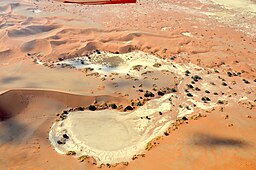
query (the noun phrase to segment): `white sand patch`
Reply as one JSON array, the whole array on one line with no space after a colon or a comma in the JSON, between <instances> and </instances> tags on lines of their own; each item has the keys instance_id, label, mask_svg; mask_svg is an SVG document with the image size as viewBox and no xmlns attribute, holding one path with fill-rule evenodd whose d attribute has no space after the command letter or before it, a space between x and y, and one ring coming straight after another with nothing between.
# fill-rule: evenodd
<instances>
[{"instance_id":1,"label":"white sand patch","mask_svg":"<svg viewBox=\"0 0 256 170\"><path fill-rule=\"evenodd\" d=\"M137 77L141 76L142 73L146 71L156 71L167 70L183 76L185 71L190 68L201 70L202 69L195 65L190 63L186 64L179 64L167 59L161 59L152 54L150 54L140 51L129 52L131 53L121 54L115 54L107 52L101 52L101 54L94 53L87 57L79 57L71 59L68 59L54 63L55 67L65 67L67 66L83 70L81 69L91 68L95 71L103 75L108 74L114 73L123 74L128 74ZM161 64L156 67L155 64Z\"/></svg>"},{"instance_id":2,"label":"white sand patch","mask_svg":"<svg viewBox=\"0 0 256 170\"><path fill-rule=\"evenodd\" d=\"M193 37L192 33L188 32L183 32L182 35L189 37Z\"/></svg>"},{"instance_id":3,"label":"white sand patch","mask_svg":"<svg viewBox=\"0 0 256 170\"><path fill-rule=\"evenodd\" d=\"M35 55L32 55L31 57L34 63L38 64L39 65L44 65L46 63L42 61Z\"/></svg>"},{"instance_id":4,"label":"white sand patch","mask_svg":"<svg viewBox=\"0 0 256 170\"><path fill-rule=\"evenodd\" d=\"M37 13L36 14L43 12L42 11L38 9L34 9L33 12L33 13Z\"/></svg>"},{"instance_id":5,"label":"white sand patch","mask_svg":"<svg viewBox=\"0 0 256 170\"><path fill-rule=\"evenodd\" d=\"M170 31L171 29L171 27L163 27L162 26L161 31Z\"/></svg>"},{"instance_id":6,"label":"white sand patch","mask_svg":"<svg viewBox=\"0 0 256 170\"><path fill-rule=\"evenodd\" d=\"M172 106L168 98L173 94L168 94L161 98L152 100L133 112L125 113L112 110L73 112L69 114L65 120L57 122L52 126L49 136L51 143L55 148L57 152L64 154L70 151L75 151L77 156L87 155L95 158L98 164L105 163L115 163L127 161L130 161L134 155L142 153L145 149L147 143L156 137L163 134L168 128L172 122L170 114L164 114L160 116L158 112L168 112ZM63 139L63 134L67 134L69 137L64 144L57 144L57 141Z\"/></svg>"},{"instance_id":7,"label":"white sand patch","mask_svg":"<svg viewBox=\"0 0 256 170\"><path fill-rule=\"evenodd\" d=\"M190 63L186 64L179 64L167 59L160 59L153 55L138 51L125 54L114 54L104 52L100 54L95 53L87 57L65 60L57 63L60 64L69 64L73 67L80 69L92 67L101 74L118 73L134 75L139 77L146 70L167 70L176 74L181 80L178 86L179 94L167 94L157 99L150 100L136 110L129 112L120 112L112 110L74 112L69 113L68 117L61 121L57 122L53 125L49 134L49 139L57 152L64 154L70 151L75 151L77 156L81 156L85 155L94 157L98 164L107 163L113 164L116 163L130 161L134 155L142 153L145 149L148 142L164 133L170 126L172 122L176 119L193 113L199 109L207 110L211 109L217 105L217 101L221 99L229 99L226 95L212 97L206 101L201 99L208 95L203 91L210 88L212 94L216 90L228 91L226 86L213 86L208 82L212 81L216 82L220 81L216 73L214 73L210 76L208 72L214 70L208 69L206 70L200 67ZM191 84L192 76L199 75L203 77L192 86L202 88L201 92L197 92L193 89L188 89L193 96L188 96L188 92L184 92L190 82ZM58 140L65 140L65 144L58 144ZM68 135L68 139L63 138L64 134ZM177 117L172 117L173 113L177 113ZM114 58L114 62L110 61ZM158 66L154 66L157 62ZM232 97L230 100L234 100Z\"/></svg>"},{"instance_id":8,"label":"white sand patch","mask_svg":"<svg viewBox=\"0 0 256 170\"><path fill-rule=\"evenodd\" d=\"M114 163L130 161L134 155L142 153L145 150L146 144L156 137L162 135L169 127L176 117L171 117L171 113L175 112L181 117L193 113L194 109L192 107L193 102L188 102L182 91L180 98L174 94L166 94L160 98L151 100L136 110L128 113L124 113L111 110L75 112L72 112L65 120L57 122L53 125L49 134L49 138L52 144L58 152L64 154L70 151L75 151L77 156L85 155L94 157L99 165L103 163ZM167 70L174 73L181 78L189 79L190 77L185 76L185 71L189 70L193 73L200 73L204 69L192 64L179 64L167 59L161 59L153 55L138 51L125 54L114 54L105 52L95 53L87 57L82 57L61 61L54 64L57 66L64 65L68 65L77 69L92 68L97 72L103 75L111 73L127 74L140 77L142 73L146 71L163 70ZM65 144L58 144L57 140L63 140L63 134L67 134L70 138L65 140ZM179 109L178 105L186 105L192 109ZM178 86L183 86L182 81Z\"/></svg>"},{"instance_id":9,"label":"white sand patch","mask_svg":"<svg viewBox=\"0 0 256 170\"><path fill-rule=\"evenodd\" d=\"M213 2L218 4L221 5L222 5L229 9L241 9L245 10L256 13L256 6L255 2L252 1L254 0L231 0L233 1L225 0L212 0Z\"/></svg>"}]
</instances>

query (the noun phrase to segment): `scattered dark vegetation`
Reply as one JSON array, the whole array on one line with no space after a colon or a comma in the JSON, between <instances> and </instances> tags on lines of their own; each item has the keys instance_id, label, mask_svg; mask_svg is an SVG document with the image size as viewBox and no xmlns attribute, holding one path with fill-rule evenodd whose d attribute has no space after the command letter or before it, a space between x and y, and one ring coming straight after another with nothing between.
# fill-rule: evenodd
<instances>
[{"instance_id":1,"label":"scattered dark vegetation","mask_svg":"<svg viewBox=\"0 0 256 170\"><path fill-rule=\"evenodd\" d=\"M148 91L146 91L144 95L144 97L154 97L155 96L152 92Z\"/></svg>"},{"instance_id":2,"label":"scattered dark vegetation","mask_svg":"<svg viewBox=\"0 0 256 170\"><path fill-rule=\"evenodd\" d=\"M91 104L88 108L89 110L94 111L97 109L96 106L92 105Z\"/></svg>"},{"instance_id":3,"label":"scattered dark vegetation","mask_svg":"<svg viewBox=\"0 0 256 170\"><path fill-rule=\"evenodd\" d=\"M206 91L204 92L209 94L211 92L208 90L204 90Z\"/></svg>"},{"instance_id":4,"label":"scattered dark vegetation","mask_svg":"<svg viewBox=\"0 0 256 170\"><path fill-rule=\"evenodd\" d=\"M187 87L193 89L195 87L193 85L189 84L187 84Z\"/></svg>"},{"instance_id":5,"label":"scattered dark vegetation","mask_svg":"<svg viewBox=\"0 0 256 170\"><path fill-rule=\"evenodd\" d=\"M115 104L110 104L110 106L112 109L116 109L117 107L117 105Z\"/></svg>"},{"instance_id":6,"label":"scattered dark vegetation","mask_svg":"<svg viewBox=\"0 0 256 170\"><path fill-rule=\"evenodd\" d=\"M200 76L197 75L190 77L196 82L200 81L198 80L202 80L202 78Z\"/></svg>"},{"instance_id":7,"label":"scattered dark vegetation","mask_svg":"<svg viewBox=\"0 0 256 170\"><path fill-rule=\"evenodd\" d=\"M231 77L234 75L230 72L227 72L227 74L230 78Z\"/></svg>"},{"instance_id":8,"label":"scattered dark vegetation","mask_svg":"<svg viewBox=\"0 0 256 170\"><path fill-rule=\"evenodd\" d=\"M189 97L193 97L194 96L190 93L187 93L188 98Z\"/></svg>"},{"instance_id":9,"label":"scattered dark vegetation","mask_svg":"<svg viewBox=\"0 0 256 170\"><path fill-rule=\"evenodd\" d=\"M165 93L161 91L158 91L158 94L159 96L163 96Z\"/></svg>"},{"instance_id":10,"label":"scattered dark vegetation","mask_svg":"<svg viewBox=\"0 0 256 170\"><path fill-rule=\"evenodd\" d=\"M67 115L65 114L61 114L60 117L61 120L63 120L67 118Z\"/></svg>"},{"instance_id":11,"label":"scattered dark vegetation","mask_svg":"<svg viewBox=\"0 0 256 170\"><path fill-rule=\"evenodd\" d=\"M217 104L224 104L224 101L223 100L219 100L218 99Z\"/></svg>"},{"instance_id":12,"label":"scattered dark vegetation","mask_svg":"<svg viewBox=\"0 0 256 170\"><path fill-rule=\"evenodd\" d=\"M57 141L57 144L62 145L66 143L65 139L61 139Z\"/></svg>"},{"instance_id":13,"label":"scattered dark vegetation","mask_svg":"<svg viewBox=\"0 0 256 170\"><path fill-rule=\"evenodd\" d=\"M69 136L67 134L63 134L63 138L68 139L69 139Z\"/></svg>"},{"instance_id":14,"label":"scattered dark vegetation","mask_svg":"<svg viewBox=\"0 0 256 170\"><path fill-rule=\"evenodd\" d=\"M184 120L184 121L188 120L188 118L184 116L183 115L182 120Z\"/></svg>"},{"instance_id":15,"label":"scattered dark vegetation","mask_svg":"<svg viewBox=\"0 0 256 170\"><path fill-rule=\"evenodd\" d=\"M83 162L85 159L90 158L88 156L84 155L81 156L77 159L81 162Z\"/></svg>"},{"instance_id":16,"label":"scattered dark vegetation","mask_svg":"<svg viewBox=\"0 0 256 170\"><path fill-rule=\"evenodd\" d=\"M166 136L169 136L169 133L168 132L164 132L165 137Z\"/></svg>"},{"instance_id":17,"label":"scattered dark vegetation","mask_svg":"<svg viewBox=\"0 0 256 170\"><path fill-rule=\"evenodd\" d=\"M223 87L224 86L226 86L228 85L224 82L222 82Z\"/></svg>"},{"instance_id":18,"label":"scattered dark vegetation","mask_svg":"<svg viewBox=\"0 0 256 170\"><path fill-rule=\"evenodd\" d=\"M128 106L126 107L125 107L124 111L131 110L133 110L133 107L132 106Z\"/></svg>"},{"instance_id":19,"label":"scattered dark vegetation","mask_svg":"<svg viewBox=\"0 0 256 170\"><path fill-rule=\"evenodd\" d=\"M150 118L147 116L146 115L146 119L151 120L151 118Z\"/></svg>"},{"instance_id":20,"label":"scattered dark vegetation","mask_svg":"<svg viewBox=\"0 0 256 170\"><path fill-rule=\"evenodd\" d=\"M178 91L174 88L171 88L170 91L174 93Z\"/></svg>"},{"instance_id":21,"label":"scattered dark vegetation","mask_svg":"<svg viewBox=\"0 0 256 170\"><path fill-rule=\"evenodd\" d=\"M137 106L143 106L143 104L139 101L137 104Z\"/></svg>"},{"instance_id":22,"label":"scattered dark vegetation","mask_svg":"<svg viewBox=\"0 0 256 170\"><path fill-rule=\"evenodd\" d=\"M174 60L176 59L176 56L173 56L169 59Z\"/></svg>"},{"instance_id":23,"label":"scattered dark vegetation","mask_svg":"<svg viewBox=\"0 0 256 170\"><path fill-rule=\"evenodd\" d=\"M211 101L210 98L205 96L204 98L203 96L201 100L205 102L206 103L210 101Z\"/></svg>"},{"instance_id":24,"label":"scattered dark vegetation","mask_svg":"<svg viewBox=\"0 0 256 170\"><path fill-rule=\"evenodd\" d=\"M201 89L197 87L194 89L197 91L201 91Z\"/></svg>"},{"instance_id":25,"label":"scattered dark vegetation","mask_svg":"<svg viewBox=\"0 0 256 170\"><path fill-rule=\"evenodd\" d=\"M244 79L243 80L245 84L250 84L250 82L248 80Z\"/></svg>"},{"instance_id":26,"label":"scattered dark vegetation","mask_svg":"<svg viewBox=\"0 0 256 170\"><path fill-rule=\"evenodd\" d=\"M160 63L156 63L152 66L158 68L162 65Z\"/></svg>"},{"instance_id":27,"label":"scattered dark vegetation","mask_svg":"<svg viewBox=\"0 0 256 170\"><path fill-rule=\"evenodd\" d=\"M100 50L96 49L95 51L97 54L101 54Z\"/></svg>"},{"instance_id":28,"label":"scattered dark vegetation","mask_svg":"<svg viewBox=\"0 0 256 170\"><path fill-rule=\"evenodd\" d=\"M65 154L68 155L76 155L76 152L74 151L69 151Z\"/></svg>"},{"instance_id":29,"label":"scattered dark vegetation","mask_svg":"<svg viewBox=\"0 0 256 170\"><path fill-rule=\"evenodd\" d=\"M84 108L82 107L78 107L78 111L84 111Z\"/></svg>"},{"instance_id":30,"label":"scattered dark vegetation","mask_svg":"<svg viewBox=\"0 0 256 170\"><path fill-rule=\"evenodd\" d=\"M186 70L185 73L186 76L188 76L192 73L188 70Z\"/></svg>"},{"instance_id":31,"label":"scattered dark vegetation","mask_svg":"<svg viewBox=\"0 0 256 170\"><path fill-rule=\"evenodd\" d=\"M68 112L69 111L63 111L62 115L63 114L66 114L67 116Z\"/></svg>"}]
</instances>

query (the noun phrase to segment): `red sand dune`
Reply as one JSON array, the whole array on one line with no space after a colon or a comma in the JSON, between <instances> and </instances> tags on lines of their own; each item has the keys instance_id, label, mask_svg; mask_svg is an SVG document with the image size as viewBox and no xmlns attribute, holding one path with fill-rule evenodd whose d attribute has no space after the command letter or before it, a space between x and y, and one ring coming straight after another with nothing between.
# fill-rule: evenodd
<instances>
[{"instance_id":1,"label":"red sand dune","mask_svg":"<svg viewBox=\"0 0 256 170\"><path fill-rule=\"evenodd\" d=\"M85 2L79 1L73 1L65 0L64 3L74 3L81 4L90 5L94 5L109 4L116 4L131 3L136 3L136 0L109 0L97 1L93 0Z\"/></svg>"}]
</instances>

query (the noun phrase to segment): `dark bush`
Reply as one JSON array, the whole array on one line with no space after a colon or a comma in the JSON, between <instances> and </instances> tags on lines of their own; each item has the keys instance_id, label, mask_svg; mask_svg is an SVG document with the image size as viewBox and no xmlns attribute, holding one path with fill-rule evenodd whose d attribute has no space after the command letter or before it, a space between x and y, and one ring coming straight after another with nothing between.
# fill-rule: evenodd
<instances>
[{"instance_id":1,"label":"dark bush","mask_svg":"<svg viewBox=\"0 0 256 170\"><path fill-rule=\"evenodd\" d=\"M158 91L158 94L159 96L163 96L165 93L161 91Z\"/></svg>"},{"instance_id":2,"label":"dark bush","mask_svg":"<svg viewBox=\"0 0 256 170\"><path fill-rule=\"evenodd\" d=\"M204 90L206 91L204 92L209 94L211 92L208 90Z\"/></svg>"},{"instance_id":3,"label":"dark bush","mask_svg":"<svg viewBox=\"0 0 256 170\"><path fill-rule=\"evenodd\" d=\"M94 105L90 105L88 109L92 111L95 111L97 109Z\"/></svg>"},{"instance_id":4,"label":"dark bush","mask_svg":"<svg viewBox=\"0 0 256 170\"><path fill-rule=\"evenodd\" d=\"M144 97L154 97L155 96L152 92L148 91L146 91L144 95Z\"/></svg>"},{"instance_id":5,"label":"dark bush","mask_svg":"<svg viewBox=\"0 0 256 170\"><path fill-rule=\"evenodd\" d=\"M184 120L184 121L188 120L188 118L184 116L183 115L182 120Z\"/></svg>"},{"instance_id":6,"label":"dark bush","mask_svg":"<svg viewBox=\"0 0 256 170\"><path fill-rule=\"evenodd\" d=\"M67 134L63 134L63 138L68 139L69 139L69 136Z\"/></svg>"},{"instance_id":7,"label":"dark bush","mask_svg":"<svg viewBox=\"0 0 256 170\"><path fill-rule=\"evenodd\" d=\"M115 104L110 104L110 106L112 109L116 109L117 107L117 105Z\"/></svg>"},{"instance_id":8,"label":"dark bush","mask_svg":"<svg viewBox=\"0 0 256 170\"><path fill-rule=\"evenodd\" d=\"M174 93L178 91L174 88L172 88L171 91L172 92Z\"/></svg>"},{"instance_id":9,"label":"dark bush","mask_svg":"<svg viewBox=\"0 0 256 170\"><path fill-rule=\"evenodd\" d=\"M133 110L133 107L132 106L128 106L123 110L125 111L129 110Z\"/></svg>"},{"instance_id":10,"label":"dark bush","mask_svg":"<svg viewBox=\"0 0 256 170\"><path fill-rule=\"evenodd\" d=\"M187 93L188 98L189 97L193 97L194 96L190 93Z\"/></svg>"},{"instance_id":11,"label":"dark bush","mask_svg":"<svg viewBox=\"0 0 256 170\"><path fill-rule=\"evenodd\" d=\"M194 89L197 91L201 91L201 89L197 87Z\"/></svg>"}]
</instances>

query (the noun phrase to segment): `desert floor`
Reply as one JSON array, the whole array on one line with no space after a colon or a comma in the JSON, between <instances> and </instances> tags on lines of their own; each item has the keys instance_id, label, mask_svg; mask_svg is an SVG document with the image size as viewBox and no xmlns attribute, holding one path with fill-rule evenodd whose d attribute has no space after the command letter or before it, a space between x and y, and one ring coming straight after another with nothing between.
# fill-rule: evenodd
<instances>
[{"instance_id":1,"label":"desert floor","mask_svg":"<svg viewBox=\"0 0 256 170\"><path fill-rule=\"evenodd\" d=\"M219 0L140 0L135 4L103 5L90 5L66 4L59 0L1 0L0 5L0 169L137 169L233 169L256 169L256 14L256 5L254 1L243 1L237 0L230 2ZM116 110L126 113L133 113L155 100L159 100L166 95L170 95L172 108L162 114L142 115L140 121L146 121L152 128L148 134L154 137L140 153L127 161L116 164L97 164L97 159L90 156L82 161L76 156L57 153L49 139L49 133L54 122L59 121L64 110L76 110L80 108L87 110L91 104L99 110L113 110L110 104L117 104ZM85 57L96 65L80 69L68 64L59 64L78 57ZM96 66L105 63L119 65L117 69L110 73L101 68L97 70ZM162 121L168 128L154 134L155 125L160 122L161 115L167 118ZM99 56L104 55L109 56L116 55L120 63L109 59L101 60ZM134 57L135 64L128 60L120 60L130 55ZM145 96L147 91L154 95ZM125 66L132 66L128 71ZM96 129L87 129L93 132ZM132 106L127 111L127 106Z\"/></svg>"}]
</instances>

